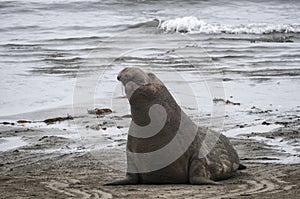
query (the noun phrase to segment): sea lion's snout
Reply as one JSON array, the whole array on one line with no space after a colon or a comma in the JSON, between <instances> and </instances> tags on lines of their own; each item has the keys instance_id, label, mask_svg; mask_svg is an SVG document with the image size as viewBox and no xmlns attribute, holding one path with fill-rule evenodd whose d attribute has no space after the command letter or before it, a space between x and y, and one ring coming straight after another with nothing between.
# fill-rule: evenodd
<instances>
[{"instance_id":1,"label":"sea lion's snout","mask_svg":"<svg viewBox=\"0 0 300 199\"><path fill-rule=\"evenodd\" d=\"M132 67L128 67L126 68L125 68L121 71L119 73L117 77L117 81L118 79L126 88L126 84L131 81L138 85L144 85L150 82L149 76L143 71L141 69Z\"/></svg>"},{"instance_id":2,"label":"sea lion's snout","mask_svg":"<svg viewBox=\"0 0 300 199\"><path fill-rule=\"evenodd\" d=\"M150 83L151 82L149 77L148 74L141 70L142 69L131 67L127 67L120 71L118 75L117 76L117 80L121 82L123 84L127 98L130 99L132 95L137 89L146 85Z\"/></svg>"},{"instance_id":3,"label":"sea lion's snout","mask_svg":"<svg viewBox=\"0 0 300 199\"><path fill-rule=\"evenodd\" d=\"M121 82L125 87L126 85L129 81L132 81L132 77L130 75L126 74L124 74L120 73L117 77L117 80Z\"/></svg>"}]
</instances>

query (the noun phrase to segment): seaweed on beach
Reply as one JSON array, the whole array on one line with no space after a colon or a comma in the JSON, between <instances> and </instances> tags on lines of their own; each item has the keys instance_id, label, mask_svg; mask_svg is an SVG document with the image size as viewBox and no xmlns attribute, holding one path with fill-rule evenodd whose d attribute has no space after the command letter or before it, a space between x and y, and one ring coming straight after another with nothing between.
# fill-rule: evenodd
<instances>
[{"instance_id":1,"label":"seaweed on beach","mask_svg":"<svg viewBox=\"0 0 300 199\"><path fill-rule=\"evenodd\" d=\"M65 116L67 117L57 117L53 118L45 119L43 122L47 124L47 125L52 124L57 122L61 122L67 120L72 120L75 118L70 115Z\"/></svg>"},{"instance_id":2,"label":"seaweed on beach","mask_svg":"<svg viewBox=\"0 0 300 199\"><path fill-rule=\"evenodd\" d=\"M87 110L89 114L102 115L112 113L112 110L108 108L97 108L93 109Z\"/></svg>"},{"instance_id":3,"label":"seaweed on beach","mask_svg":"<svg viewBox=\"0 0 300 199\"><path fill-rule=\"evenodd\" d=\"M233 102L229 100L227 100L220 98L214 98L213 101L214 103L223 102L226 104L238 105L242 105L238 102Z\"/></svg>"},{"instance_id":4,"label":"seaweed on beach","mask_svg":"<svg viewBox=\"0 0 300 199\"><path fill-rule=\"evenodd\" d=\"M16 125L12 122L0 122L0 124L5 125Z\"/></svg>"},{"instance_id":5,"label":"seaweed on beach","mask_svg":"<svg viewBox=\"0 0 300 199\"><path fill-rule=\"evenodd\" d=\"M18 120L17 123L19 124L32 123L32 121L26 120Z\"/></svg>"}]
</instances>

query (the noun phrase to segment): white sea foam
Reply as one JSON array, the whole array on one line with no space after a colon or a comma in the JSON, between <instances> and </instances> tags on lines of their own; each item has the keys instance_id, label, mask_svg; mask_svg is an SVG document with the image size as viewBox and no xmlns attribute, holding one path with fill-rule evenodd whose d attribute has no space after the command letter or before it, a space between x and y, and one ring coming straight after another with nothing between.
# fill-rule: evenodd
<instances>
[{"instance_id":1,"label":"white sea foam","mask_svg":"<svg viewBox=\"0 0 300 199\"><path fill-rule=\"evenodd\" d=\"M22 138L20 137L3 137L5 138L0 138L0 151L6 151L18 148L24 146L28 144L26 141L22 140Z\"/></svg>"},{"instance_id":2,"label":"white sea foam","mask_svg":"<svg viewBox=\"0 0 300 199\"><path fill-rule=\"evenodd\" d=\"M188 33L217 34L223 33L234 34L260 34L281 33L300 33L300 24L278 24L256 23L247 24L229 25L225 25L216 23L210 24L204 21L192 16L177 18L165 21L160 24L159 28L167 32L177 32Z\"/></svg>"}]
</instances>

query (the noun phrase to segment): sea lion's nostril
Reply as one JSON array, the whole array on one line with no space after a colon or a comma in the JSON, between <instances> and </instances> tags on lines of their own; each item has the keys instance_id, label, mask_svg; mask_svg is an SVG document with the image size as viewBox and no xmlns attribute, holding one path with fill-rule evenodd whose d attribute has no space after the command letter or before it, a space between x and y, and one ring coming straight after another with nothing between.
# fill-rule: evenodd
<instances>
[{"instance_id":1,"label":"sea lion's nostril","mask_svg":"<svg viewBox=\"0 0 300 199\"><path fill-rule=\"evenodd\" d=\"M120 80L120 76L117 76L117 80Z\"/></svg>"}]
</instances>

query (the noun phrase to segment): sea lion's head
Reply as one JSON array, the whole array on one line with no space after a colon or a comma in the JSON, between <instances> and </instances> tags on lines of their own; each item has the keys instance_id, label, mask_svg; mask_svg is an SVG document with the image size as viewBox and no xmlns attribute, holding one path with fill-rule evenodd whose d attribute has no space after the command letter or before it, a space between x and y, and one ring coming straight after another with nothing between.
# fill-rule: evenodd
<instances>
[{"instance_id":1,"label":"sea lion's head","mask_svg":"<svg viewBox=\"0 0 300 199\"><path fill-rule=\"evenodd\" d=\"M145 85L149 83L150 83L150 79L147 73L146 73L142 70L138 68L132 67L129 67L125 68L121 71L119 73L117 77L118 81L119 79L125 87L128 82L133 82L138 85Z\"/></svg>"},{"instance_id":2,"label":"sea lion's head","mask_svg":"<svg viewBox=\"0 0 300 199\"><path fill-rule=\"evenodd\" d=\"M132 95L138 88L142 87L151 83L151 79L147 73L146 73L142 70L138 68L132 67L127 67L120 71L117 77L118 80L122 83L125 88L125 92L128 99L130 100L130 99Z\"/></svg>"},{"instance_id":3,"label":"sea lion's head","mask_svg":"<svg viewBox=\"0 0 300 199\"><path fill-rule=\"evenodd\" d=\"M168 112L172 111L177 110L177 105L175 101L163 83L152 73L147 73L142 70L138 68L130 67L122 70L118 75L117 79L123 84L125 88L125 92L131 107L132 119L137 125L144 126L148 125L152 121L149 114L152 110L153 115L155 115L155 119L153 121L156 119L163 121L164 115L165 112L161 110L164 106L171 107ZM151 108L153 106L157 108L154 112Z\"/></svg>"},{"instance_id":4,"label":"sea lion's head","mask_svg":"<svg viewBox=\"0 0 300 199\"><path fill-rule=\"evenodd\" d=\"M175 100L166 87L153 73L145 73L142 69L130 67L122 70L118 75L117 79L122 82L125 88L125 92L131 107L132 118L135 123L142 126L148 125L151 120L149 116L150 109L153 105L157 106L158 105L165 107L167 113L171 115L180 115L180 108L177 104ZM157 119L161 117L161 111L158 111L156 115Z\"/></svg>"}]
</instances>

